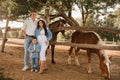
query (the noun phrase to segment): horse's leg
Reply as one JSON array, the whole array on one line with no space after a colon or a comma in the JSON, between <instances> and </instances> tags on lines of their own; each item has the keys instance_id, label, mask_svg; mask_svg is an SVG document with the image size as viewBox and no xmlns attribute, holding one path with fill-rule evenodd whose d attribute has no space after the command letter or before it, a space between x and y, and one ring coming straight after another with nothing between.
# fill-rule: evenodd
<instances>
[{"instance_id":1,"label":"horse's leg","mask_svg":"<svg viewBox=\"0 0 120 80\"><path fill-rule=\"evenodd\" d=\"M48 50L50 47L50 45L49 45L46 51L46 56L48 52Z\"/></svg>"},{"instance_id":2,"label":"horse's leg","mask_svg":"<svg viewBox=\"0 0 120 80\"><path fill-rule=\"evenodd\" d=\"M51 45L51 49L52 59L51 60L52 64L55 64L54 57L54 51L55 45Z\"/></svg>"},{"instance_id":3,"label":"horse's leg","mask_svg":"<svg viewBox=\"0 0 120 80\"><path fill-rule=\"evenodd\" d=\"M89 48L87 51L88 63L88 73L92 73L91 66L91 52Z\"/></svg>"},{"instance_id":4,"label":"horse's leg","mask_svg":"<svg viewBox=\"0 0 120 80\"><path fill-rule=\"evenodd\" d=\"M71 54L73 50L73 47L70 47L68 59L68 64L72 65L71 64L72 58L71 59Z\"/></svg>"},{"instance_id":5,"label":"horse's leg","mask_svg":"<svg viewBox=\"0 0 120 80\"><path fill-rule=\"evenodd\" d=\"M80 49L81 48L77 48L76 50L75 48L75 55L74 53L75 57L75 62L77 66L81 66L80 65L78 57L78 53Z\"/></svg>"}]
</instances>

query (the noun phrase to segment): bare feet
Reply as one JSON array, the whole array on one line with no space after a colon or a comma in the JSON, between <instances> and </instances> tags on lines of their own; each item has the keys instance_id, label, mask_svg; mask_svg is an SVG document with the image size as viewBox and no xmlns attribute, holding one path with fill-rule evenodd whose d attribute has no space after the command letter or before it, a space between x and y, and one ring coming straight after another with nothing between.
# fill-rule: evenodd
<instances>
[{"instance_id":1,"label":"bare feet","mask_svg":"<svg viewBox=\"0 0 120 80\"><path fill-rule=\"evenodd\" d=\"M43 70L45 71L49 70L47 69L47 68Z\"/></svg>"},{"instance_id":2,"label":"bare feet","mask_svg":"<svg viewBox=\"0 0 120 80\"><path fill-rule=\"evenodd\" d=\"M43 74L43 71L39 71L39 74Z\"/></svg>"}]
</instances>

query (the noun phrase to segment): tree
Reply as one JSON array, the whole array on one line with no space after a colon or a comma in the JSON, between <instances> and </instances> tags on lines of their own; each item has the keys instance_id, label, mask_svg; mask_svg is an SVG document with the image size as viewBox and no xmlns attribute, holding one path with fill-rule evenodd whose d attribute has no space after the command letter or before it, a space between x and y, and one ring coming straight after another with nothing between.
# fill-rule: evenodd
<instances>
[{"instance_id":1,"label":"tree","mask_svg":"<svg viewBox=\"0 0 120 80\"><path fill-rule=\"evenodd\" d=\"M114 27L120 29L120 23L119 25L120 21L120 8L114 12L111 16L111 18L115 19L114 20Z\"/></svg>"},{"instance_id":2,"label":"tree","mask_svg":"<svg viewBox=\"0 0 120 80\"><path fill-rule=\"evenodd\" d=\"M80 11L82 15L82 22L84 27L86 25L86 21L90 13L91 15L91 13L98 16L108 14L107 9L111 7L114 8L116 4L119 4L120 2L120 0L76 0L76 2L75 2L79 8Z\"/></svg>"},{"instance_id":3,"label":"tree","mask_svg":"<svg viewBox=\"0 0 120 80\"><path fill-rule=\"evenodd\" d=\"M1 51L4 52L5 41L8 40L6 38L8 26L10 20L15 20L21 17L22 17L22 18L27 16L30 10L35 9L37 10L41 8L40 7L39 3L35 2L31 0L26 0L28 1L22 0L0 0L0 9L1 7L0 13L1 17L0 15L2 21L2 19L6 19L7 20L6 25L5 32L3 36L2 46ZM28 6L26 6L27 3Z\"/></svg>"},{"instance_id":4,"label":"tree","mask_svg":"<svg viewBox=\"0 0 120 80\"><path fill-rule=\"evenodd\" d=\"M1 11L0 15L1 13L2 17L3 20L3 18L7 20L6 25L5 32L3 36L2 46L1 51L4 52L5 43L7 34L7 32L9 21L12 15L11 11L14 10L14 9L16 5L16 3L14 1L10 0L0 0L0 3L1 7L0 5Z\"/></svg>"}]
</instances>

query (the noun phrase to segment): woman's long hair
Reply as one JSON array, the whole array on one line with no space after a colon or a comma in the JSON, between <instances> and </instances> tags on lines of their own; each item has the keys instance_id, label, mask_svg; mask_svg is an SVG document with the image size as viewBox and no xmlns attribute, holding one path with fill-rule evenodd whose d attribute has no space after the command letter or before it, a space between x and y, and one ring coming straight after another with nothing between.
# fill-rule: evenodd
<instances>
[{"instance_id":1,"label":"woman's long hair","mask_svg":"<svg viewBox=\"0 0 120 80\"><path fill-rule=\"evenodd\" d=\"M39 23L41 21L43 24L43 28L45 32L46 37L48 34L45 22L42 20L39 20L37 24L37 29L39 29L40 28Z\"/></svg>"}]
</instances>

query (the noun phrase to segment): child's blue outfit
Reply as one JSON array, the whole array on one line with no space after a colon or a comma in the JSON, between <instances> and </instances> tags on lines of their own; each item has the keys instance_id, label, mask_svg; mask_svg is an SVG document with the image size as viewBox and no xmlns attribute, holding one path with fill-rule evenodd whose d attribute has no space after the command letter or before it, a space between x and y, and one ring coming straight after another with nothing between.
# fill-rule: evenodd
<instances>
[{"instance_id":1,"label":"child's blue outfit","mask_svg":"<svg viewBox=\"0 0 120 80\"><path fill-rule=\"evenodd\" d=\"M38 68L38 63L39 53L41 48L39 44L39 43L35 44L31 44L28 49L28 50L30 54L31 62L32 66L32 70L33 68L34 70ZM31 52L34 50L36 50L36 52Z\"/></svg>"}]
</instances>

